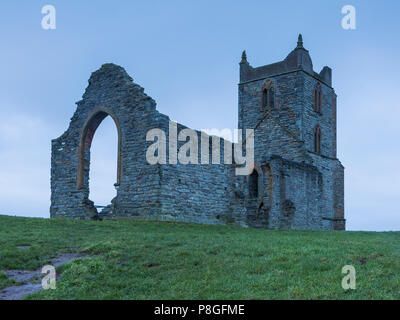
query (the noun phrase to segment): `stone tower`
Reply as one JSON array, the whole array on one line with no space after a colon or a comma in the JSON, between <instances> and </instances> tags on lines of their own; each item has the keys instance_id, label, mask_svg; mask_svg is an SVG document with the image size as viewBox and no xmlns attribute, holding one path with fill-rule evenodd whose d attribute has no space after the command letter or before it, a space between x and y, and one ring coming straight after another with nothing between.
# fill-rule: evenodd
<instances>
[{"instance_id":1,"label":"stone tower","mask_svg":"<svg viewBox=\"0 0 400 320\"><path fill-rule=\"evenodd\" d=\"M299 35L297 45L293 51L282 61L264 66L254 68L247 61L246 52L243 52L240 65L239 102L239 129L255 128L255 160L258 176L262 175L264 181L258 189L262 188L261 203L253 204L258 207L267 206L269 217L269 227L275 228L299 226L326 229L345 229L344 210L344 169L336 155L336 95L332 85L332 70L326 66L318 73L314 71L312 61L308 51L304 48L302 36Z\"/></svg>"}]
</instances>

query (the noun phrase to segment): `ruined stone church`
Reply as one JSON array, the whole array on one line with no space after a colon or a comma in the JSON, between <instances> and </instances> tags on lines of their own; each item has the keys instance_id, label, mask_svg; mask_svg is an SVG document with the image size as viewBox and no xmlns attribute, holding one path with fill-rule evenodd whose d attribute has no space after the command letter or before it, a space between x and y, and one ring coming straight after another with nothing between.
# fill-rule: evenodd
<instances>
[{"instance_id":1,"label":"ruined stone church","mask_svg":"<svg viewBox=\"0 0 400 320\"><path fill-rule=\"evenodd\" d=\"M70 122L68 130L57 139L52 140L51 175L51 217L62 217L78 219L103 219L128 218L212 224L224 224L273 229L345 230L344 207L344 168L337 157L336 148L336 96L332 83L332 70L326 66L319 73L315 72L309 52L305 48L300 34L296 48L282 61L259 67L251 67L244 51L240 64L240 80L238 86L238 129L254 129L254 170L246 176L234 174L238 164L215 163L201 164L149 164L146 158L146 151L153 142L146 140L146 133L153 128L159 128L166 132L168 141L170 117L157 111L155 101L144 93L144 89L134 82L122 67L107 63L91 75L88 86ZM103 210L98 212L89 197L90 146L98 125L108 116L114 120L118 133L118 155L117 174L115 186L117 194ZM221 145L221 158L231 142L218 137L208 137ZM177 124L178 131L187 127ZM196 131L200 141L201 132ZM184 143L178 141L178 147Z\"/></svg>"}]
</instances>

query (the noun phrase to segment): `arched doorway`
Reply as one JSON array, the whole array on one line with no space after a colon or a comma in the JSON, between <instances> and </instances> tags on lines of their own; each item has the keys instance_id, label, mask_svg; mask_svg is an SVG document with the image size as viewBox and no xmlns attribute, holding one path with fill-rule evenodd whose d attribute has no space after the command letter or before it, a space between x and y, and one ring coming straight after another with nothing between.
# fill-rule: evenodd
<instances>
[{"instance_id":1,"label":"arched doorway","mask_svg":"<svg viewBox=\"0 0 400 320\"><path fill-rule=\"evenodd\" d=\"M101 123L95 133L90 150L90 161L89 184L89 188L90 192L89 196L92 201L101 208L109 204L111 199L115 198L116 194L115 186L117 177L117 172L118 142L118 135L115 124L111 117L107 116Z\"/></svg>"},{"instance_id":2,"label":"arched doorway","mask_svg":"<svg viewBox=\"0 0 400 320\"><path fill-rule=\"evenodd\" d=\"M79 150L77 185L78 190L84 190L85 194L86 206L90 205L91 200L99 207L99 211L110 204L111 200L117 196L115 192L121 181L121 138L119 125L116 117L104 110L99 110L91 115L85 125L81 135Z\"/></svg>"}]
</instances>

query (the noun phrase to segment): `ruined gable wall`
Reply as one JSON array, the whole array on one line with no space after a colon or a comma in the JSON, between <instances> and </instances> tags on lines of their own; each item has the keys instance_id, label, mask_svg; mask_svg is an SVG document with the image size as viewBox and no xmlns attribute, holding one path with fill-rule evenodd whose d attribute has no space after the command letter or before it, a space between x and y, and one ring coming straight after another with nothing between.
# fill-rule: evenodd
<instances>
[{"instance_id":1,"label":"ruined gable wall","mask_svg":"<svg viewBox=\"0 0 400 320\"><path fill-rule=\"evenodd\" d=\"M157 127L163 116L155 110L155 102L143 92L143 88L133 83L123 68L110 64L93 73L82 100L77 103L77 108L71 120L68 130L60 137L52 141L52 155L51 188L52 192L50 213L51 217L62 216L84 219L88 218L82 202L89 197L89 182L90 144L102 114L111 116L117 121L120 143L119 157L121 173L120 185L118 187L116 200L118 216L128 215L134 211L135 213L155 210L161 206L154 201L159 198L160 190L160 173L157 166L148 166L145 157L146 144L145 135L150 128ZM83 140L84 128L88 128L87 139ZM82 171L82 180L79 184L79 170L80 166Z\"/></svg>"}]
</instances>

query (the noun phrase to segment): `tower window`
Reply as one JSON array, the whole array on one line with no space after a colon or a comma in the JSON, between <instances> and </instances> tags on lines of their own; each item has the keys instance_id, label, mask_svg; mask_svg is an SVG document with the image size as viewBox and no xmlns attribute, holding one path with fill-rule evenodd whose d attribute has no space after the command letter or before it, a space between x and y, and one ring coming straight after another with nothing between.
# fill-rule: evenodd
<instances>
[{"instance_id":1,"label":"tower window","mask_svg":"<svg viewBox=\"0 0 400 320\"><path fill-rule=\"evenodd\" d=\"M314 91L314 111L319 112L317 113L322 113L322 88L320 83L317 83L317 84Z\"/></svg>"},{"instance_id":2,"label":"tower window","mask_svg":"<svg viewBox=\"0 0 400 320\"><path fill-rule=\"evenodd\" d=\"M314 149L315 153L320 154L321 154L321 130L319 126L320 125L317 125L314 130Z\"/></svg>"},{"instance_id":3,"label":"tower window","mask_svg":"<svg viewBox=\"0 0 400 320\"><path fill-rule=\"evenodd\" d=\"M249 194L250 198L257 198L258 196L258 174L255 168L249 178Z\"/></svg>"},{"instance_id":4,"label":"tower window","mask_svg":"<svg viewBox=\"0 0 400 320\"><path fill-rule=\"evenodd\" d=\"M271 81L269 79L264 85L263 87L262 102L263 109L265 110L269 107L274 107L275 105L275 94L273 85Z\"/></svg>"},{"instance_id":5,"label":"tower window","mask_svg":"<svg viewBox=\"0 0 400 320\"><path fill-rule=\"evenodd\" d=\"M271 87L269 90L269 105L270 107L274 107L274 87Z\"/></svg>"},{"instance_id":6,"label":"tower window","mask_svg":"<svg viewBox=\"0 0 400 320\"><path fill-rule=\"evenodd\" d=\"M264 89L263 92L263 107L265 110L268 106L268 89Z\"/></svg>"}]
</instances>

